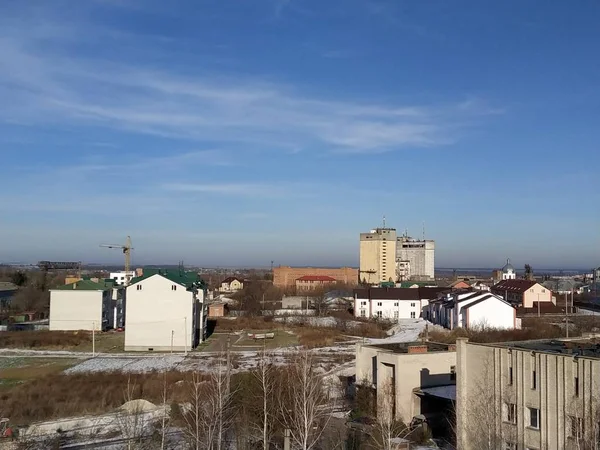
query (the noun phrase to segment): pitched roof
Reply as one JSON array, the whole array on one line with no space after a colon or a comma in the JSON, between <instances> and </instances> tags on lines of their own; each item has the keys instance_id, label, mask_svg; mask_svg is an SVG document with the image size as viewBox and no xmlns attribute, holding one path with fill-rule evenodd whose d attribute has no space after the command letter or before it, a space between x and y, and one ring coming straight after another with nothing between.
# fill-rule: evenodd
<instances>
[{"instance_id":1,"label":"pitched roof","mask_svg":"<svg viewBox=\"0 0 600 450\"><path fill-rule=\"evenodd\" d=\"M333 282L338 281L334 278L329 276L321 275L306 275L296 279L296 281L322 281Z\"/></svg>"},{"instance_id":2,"label":"pitched roof","mask_svg":"<svg viewBox=\"0 0 600 450\"><path fill-rule=\"evenodd\" d=\"M512 307L512 304L506 301L499 296L491 294L489 294L469 304L464 306L463 309L467 309L483 302L490 299L494 299L501 302L506 304Z\"/></svg>"},{"instance_id":3,"label":"pitched roof","mask_svg":"<svg viewBox=\"0 0 600 450\"><path fill-rule=\"evenodd\" d=\"M502 280L492 287L492 291L506 291L516 293L523 293L538 283L536 281L532 281L521 279L510 279L508 280Z\"/></svg>"},{"instance_id":4,"label":"pitched roof","mask_svg":"<svg viewBox=\"0 0 600 450\"><path fill-rule=\"evenodd\" d=\"M230 277L228 277L221 282L224 283L229 284L232 282L237 280L238 282L243 283L243 280L239 278L232 276Z\"/></svg>"},{"instance_id":5,"label":"pitched roof","mask_svg":"<svg viewBox=\"0 0 600 450\"><path fill-rule=\"evenodd\" d=\"M418 288L420 299L427 299L429 300L436 299L440 293L445 292L450 290L446 287L420 287Z\"/></svg>"},{"instance_id":6,"label":"pitched roof","mask_svg":"<svg viewBox=\"0 0 600 450\"><path fill-rule=\"evenodd\" d=\"M369 298L375 300L420 300L419 289L411 288L381 288L374 287L370 288L354 289L355 296L359 298Z\"/></svg>"},{"instance_id":7,"label":"pitched roof","mask_svg":"<svg viewBox=\"0 0 600 450\"><path fill-rule=\"evenodd\" d=\"M204 287L205 283L200 278L196 272L184 272L177 270L160 269L149 273L144 273L142 276L134 278L131 281L130 286L151 277L155 275L159 275L173 282L184 286L188 289L199 287Z\"/></svg>"},{"instance_id":8,"label":"pitched roof","mask_svg":"<svg viewBox=\"0 0 600 450\"><path fill-rule=\"evenodd\" d=\"M60 286L50 290L73 291L73 290L80 291L100 291L109 290L114 287L114 283L104 281L100 282L96 282L89 280L80 280L73 283L68 284Z\"/></svg>"}]
</instances>

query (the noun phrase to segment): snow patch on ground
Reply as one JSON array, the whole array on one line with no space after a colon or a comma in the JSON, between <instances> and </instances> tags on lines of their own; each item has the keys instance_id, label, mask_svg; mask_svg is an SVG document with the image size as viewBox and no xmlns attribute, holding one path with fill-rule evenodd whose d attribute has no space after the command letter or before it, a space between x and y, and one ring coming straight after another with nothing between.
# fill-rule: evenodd
<instances>
[{"instance_id":1,"label":"snow patch on ground","mask_svg":"<svg viewBox=\"0 0 600 450\"><path fill-rule=\"evenodd\" d=\"M381 339L368 339L368 343L373 344L398 343L414 342L418 340L420 335L425 331L426 324L429 328L429 330L442 330L444 329L423 319L400 319L399 322L387 331L389 337Z\"/></svg>"}]
</instances>

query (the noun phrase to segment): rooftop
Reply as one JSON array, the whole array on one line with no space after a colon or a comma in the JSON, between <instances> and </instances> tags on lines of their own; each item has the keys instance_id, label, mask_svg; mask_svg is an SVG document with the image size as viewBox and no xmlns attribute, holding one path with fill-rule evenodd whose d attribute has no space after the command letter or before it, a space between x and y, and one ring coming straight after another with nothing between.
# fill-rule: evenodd
<instances>
[{"instance_id":1,"label":"rooftop","mask_svg":"<svg viewBox=\"0 0 600 450\"><path fill-rule=\"evenodd\" d=\"M62 290L69 291L67 290L88 291L101 291L113 289L115 287L114 280L104 280L97 282L90 280L80 280L73 283L63 285L51 290Z\"/></svg>"},{"instance_id":2,"label":"rooftop","mask_svg":"<svg viewBox=\"0 0 600 450\"><path fill-rule=\"evenodd\" d=\"M492 287L492 290L500 290L510 292L524 293L525 292L532 287L538 283L536 281L532 281L521 279L510 279L501 281Z\"/></svg>"},{"instance_id":3,"label":"rooftop","mask_svg":"<svg viewBox=\"0 0 600 450\"><path fill-rule=\"evenodd\" d=\"M447 344L432 342L422 342L418 341L418 342L379 344L368 345L368 347L374 347L383 350L390 351L394 353L406 354L411 353L423 353L442 352L455 351L455 344Z\"/></svg>"},{"instance_id":4,"label":"rooftop","mask_svg":"<svg viewBox=\"0 0 600 450\"><path fill-rule=\"evenodd\" d=\"M338 281L334 278L329 276L321 275L307 275L301 277L296 280L299 281L314 281L333 282Z\"/></svg>"},{"instance_id":5,"label":"rooftop","mask_svg":"<svg viewBox=\"0 0 600 450\"><path fill-rule=\"evenodd\" d=\"M162 276L173 282L186 287L186 289L190 289L196 287L204 286L205 284L196 272L164 269L145 269L143 275L132 279L130 285L132 285L157 274Z\"/></svg>"},{"instance_id":6,"label":"rooftop","mask_svg":"<svg viewBox=\"0 0 600 450\"><path fill-rule=\"evenodd\" d=\"M544 340L537 340L514 342L495 344L503 347L524 350L584 357L593 358L600 358L600 338L579 338L572 340L560 340L556 339Z\"/></svg>"}]
</instances>

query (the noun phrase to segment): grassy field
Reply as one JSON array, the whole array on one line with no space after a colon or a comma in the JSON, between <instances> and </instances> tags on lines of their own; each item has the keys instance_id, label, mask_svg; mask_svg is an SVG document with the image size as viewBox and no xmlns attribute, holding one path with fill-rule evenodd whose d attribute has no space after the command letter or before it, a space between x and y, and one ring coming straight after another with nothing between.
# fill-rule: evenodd
<instances>
[{"instance_id":1,"label":"grassy field","mask_svg":"<svg viewBox=\"0 0 600 450\"><path fill-rule=\"evenodd\" d=\"M40 358L18 357L4 357L0 359L0 392L16 385L46 376L59 373L81 361L77 359L61 358Z\"/></svg>"},{"instance_id":2,"label":"grassy field","mask_svg":"<svg viewBox=\"0 0 600 450\"><path fill-rule=\"evenodd\" d=\"M93 347L92 334L86 331L73 331L69 332L55 331L19 331L17 332L6 332L0 333L0 348L5 348L43 350L64 350L86 352L91 352ZM124 333L120 332L99 332L95 334L95 348L97 352L122 352L124 347Z\"/></svg>"}]
</instances>

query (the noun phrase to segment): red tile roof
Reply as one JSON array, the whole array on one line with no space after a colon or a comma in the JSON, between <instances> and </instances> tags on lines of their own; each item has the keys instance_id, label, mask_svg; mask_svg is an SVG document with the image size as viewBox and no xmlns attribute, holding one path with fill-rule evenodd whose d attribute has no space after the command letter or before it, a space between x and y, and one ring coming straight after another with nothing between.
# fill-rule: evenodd
<instances>
[{"instance_id":1,"label":"red tile roof","mask_svg":"<svg viewBox=\"0 0 600 450\"><path fill-rule=\"evenodd\" d=\"M338 281L334 278L329 276L319 275L307 275L301 277L296 280L299 281L314 281L333 282Z\"/></svg>"}]
</instances>

